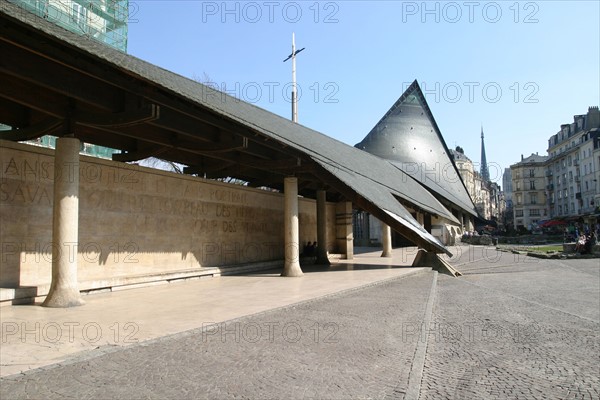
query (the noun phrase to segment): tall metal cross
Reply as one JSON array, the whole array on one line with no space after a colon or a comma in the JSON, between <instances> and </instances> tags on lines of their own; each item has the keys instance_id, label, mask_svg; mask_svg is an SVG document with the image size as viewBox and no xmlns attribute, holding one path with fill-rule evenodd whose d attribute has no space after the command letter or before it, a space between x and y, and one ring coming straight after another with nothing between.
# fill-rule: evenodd
<instances>
[{"instance_id":1,"label":"tall metal cross","mask_svg":"<svg viewBox=\"0 0 600 400\"><path fill-rule=\"evenodd\" d=\"M297 50L295 48L295 35L293 32L292 37L292 51L290 55L283 61L285 62L291 59L292 61L292 122L298 122L297 109L297 98L296 75L296 63L295 58L297 54L305 49L304 48Z\"/></svg>"}]
</instances>

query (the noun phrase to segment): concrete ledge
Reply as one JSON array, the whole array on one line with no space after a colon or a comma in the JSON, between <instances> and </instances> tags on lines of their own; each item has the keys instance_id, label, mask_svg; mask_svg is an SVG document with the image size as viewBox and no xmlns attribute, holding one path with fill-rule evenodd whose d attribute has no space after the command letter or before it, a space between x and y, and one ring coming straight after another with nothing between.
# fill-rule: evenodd
<instances>
[{"instance_id":1,"label":"concrete ledge","mask_svg":"<svg viewBox=\"0 0 600 400\"><path fill-rule=\"evenodd\" d=\"M564 243L563 246L563 252L566 253L574 253L575 251L576 243Z\"/></svg>"},{"instance_id":2,"label":"concrete ledge","mask_svg":"<svg viewBox=\"0 0 600 400\"><path fill-rule=\"evenodd\" d=\"M80 292L85 295L124 290L170 283L174 282L216 277L223 275L229 275L245 273L277 268L283 266L283 259L239 265L191 269L158 273L116 277L110 279L79 282ZM50 283L34 287L0 288L0 306L30 304L43 300L50 290Z\"/></svg>"},{"instance_id":3,"label":"concrete ledge","mask_svg":"<svg viewBox=\"0 0 600 400\"><path fill-rule=\"evenodd\" d=\"M563 253L568 254L575 253L575 251L576 243L564 243L563 246ZM595 244L597 245L592 246L590 253L593 255L593 254L600 255L600 244Z\"/></svg>"}]
</instances>

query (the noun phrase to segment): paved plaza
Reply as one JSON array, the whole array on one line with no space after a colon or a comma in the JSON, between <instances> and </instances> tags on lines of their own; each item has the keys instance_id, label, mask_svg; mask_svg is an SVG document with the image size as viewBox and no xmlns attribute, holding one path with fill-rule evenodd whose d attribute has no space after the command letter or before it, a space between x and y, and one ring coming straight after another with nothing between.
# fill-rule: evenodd
<instances>
[{"instance_id":1,"label":"paved plaza","mask_svg":"<svg viewBox=\"0 0 600 400\"><path fill-rule=\"evenodd\" d=\"M1 399L120 398L193 399L247 398L251 399L300 398L348 399L365 398L454 399L598 399L600 395L600 260L543 260L477 246L452 247L455 256L449 261L465 275L456 279L427 269L408 268L415 253L409 249L394 249L394 259L381 259L377 252L358 254L354 263L335 262L330 269L306 268L304 278L279 278L275 272L218 278L87 296L85 306L68 310L51 310L33 306L2 307Z\"/></svg>"}]
</instances>

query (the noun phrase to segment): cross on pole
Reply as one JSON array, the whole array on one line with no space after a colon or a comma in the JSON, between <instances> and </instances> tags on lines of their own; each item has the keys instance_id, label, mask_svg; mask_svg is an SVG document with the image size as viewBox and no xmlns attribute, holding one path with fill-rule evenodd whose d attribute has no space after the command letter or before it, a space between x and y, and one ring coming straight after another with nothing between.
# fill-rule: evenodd
<instances>
[{"instance_id":1,"label":"cross on pole","mask_svg":"<svg viewBox=\"0 0 600 400\"><path fill-rule=\"evenodd\" d=\"M296 65L295 58L297 54L305 49L304 48L297 50L295 48L295 35L293 32L292 37L292 51L290 55L282 62L287 62L290 58L292 61L292 121L297 123L297 98L296 75Z\"/></svg>"}]
</instances>

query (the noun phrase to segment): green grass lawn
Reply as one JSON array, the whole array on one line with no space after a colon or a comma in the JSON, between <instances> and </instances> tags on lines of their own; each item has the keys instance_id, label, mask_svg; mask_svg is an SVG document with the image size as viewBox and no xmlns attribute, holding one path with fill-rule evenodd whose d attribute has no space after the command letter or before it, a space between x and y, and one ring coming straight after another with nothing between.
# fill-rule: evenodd
<instances>
[{"instance_id":1,"label":"green grass lawn","mask_svg":"<svg viewBox=\"0 0 600 400\"><path fill-rule=\"evenodd\" d=\"M560 245L548 245L546 246L525 247L525 250L529 251L546 252L546 253L551 252L562 252L564 246Z\"/></svg>"},{"instance_id":2,"label":"green grass lawn","mask_svg":"<svg viewBox=\"0 0 600 400\"><path fill-rule=\"evenodd\" d=\"M524 251L548 252L562 252L563 248L562 243L558 245L544 245L538 246L516 245L510 246L512 245L501 245L500 247Z\"/></svg>"}]
</instances>

